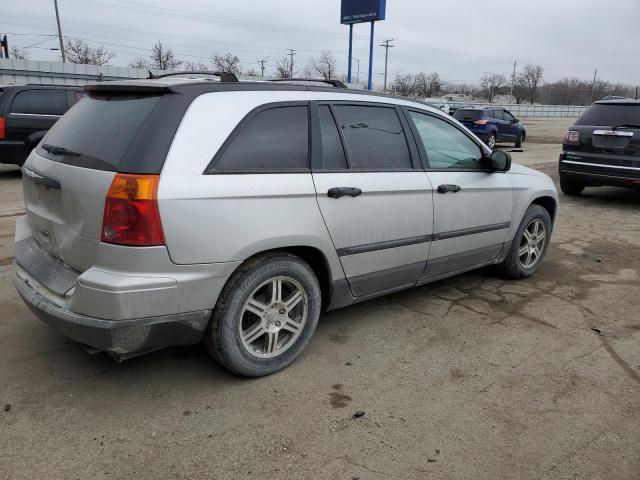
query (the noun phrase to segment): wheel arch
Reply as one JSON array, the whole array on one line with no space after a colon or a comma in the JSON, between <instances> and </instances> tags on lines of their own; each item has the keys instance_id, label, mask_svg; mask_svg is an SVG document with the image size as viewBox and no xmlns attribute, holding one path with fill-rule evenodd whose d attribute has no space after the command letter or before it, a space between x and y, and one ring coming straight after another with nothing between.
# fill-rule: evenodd
<instances>
[{"instance_id":1,"label":"wheel arch","mask_svg":"<svg viewBox=\"0 0 640 480\"><path fill-rule=\"evenodd\" d=\"M549 196L541 196L534 199L531 203L533 205L538 205L544 208L548 212L551 219L553 225L557 211L557 202L553 197Z\"/></svg>"},{"instance_id":2,"label":"wheel arch","mask_svg":"<svg viewBox=\"0 0 640 480\"><path fill-rule=\"evenodd\" d=\"M320 287L323 310L326 310L332 303L333 289L332 270L328 259L323 251L316 247L305 245L288 245L262 250L254 253L243 261L235 270L237 270L243 266L259 257L276 253L287 253L296 256L306 262L311 268L316 276Z\"/></svg>"}]
</instances>

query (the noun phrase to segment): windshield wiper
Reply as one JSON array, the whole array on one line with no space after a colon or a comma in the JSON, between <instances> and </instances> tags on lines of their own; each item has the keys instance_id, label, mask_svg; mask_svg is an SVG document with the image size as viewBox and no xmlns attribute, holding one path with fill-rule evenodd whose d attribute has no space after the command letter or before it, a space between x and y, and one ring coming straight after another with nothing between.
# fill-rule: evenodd
<instances>
[{"instance_id":1,"label":"windshield wiper","mask_svg":"<svg viewBox=\"0 0 640 480\"><path fill-rule=\"evenodd\" d=\"M51 145L49 144L44 144L43 143L42 148L48 152L55 155L80 156L80 154L78 153L63 147Z\"/></svg>"},{"instance_id":2,"label":"windshield wiper","mask_svg":"<svg viewBox=\"0 0 640 480\"><path fill-rule=\"evenodd\" d=\"M626 123L622 123L624 124L619 124L612 127L612 130L616 130L619 128L631 128L640 129L640 124Z\"/></svg>"}]
</instances>

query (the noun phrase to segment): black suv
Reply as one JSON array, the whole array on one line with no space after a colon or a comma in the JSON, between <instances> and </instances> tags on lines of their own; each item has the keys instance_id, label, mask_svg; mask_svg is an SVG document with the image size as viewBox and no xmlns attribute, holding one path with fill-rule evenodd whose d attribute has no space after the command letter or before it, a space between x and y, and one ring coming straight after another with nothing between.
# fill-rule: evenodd
<instances>
[{"instance_id":1,"label":"black suv","mask_svg":"<svg viewBox=\"0 0 640 480\"><path fill-rule=\"evenodd\" d=\"M559 171L562 191L568 195L580 195L586 186L617 186L640 189L640 101L631 99L615 99L596 102L584 112L574 125L565 132L563 140L563 150L560 156Z\"/></svg>"},{"instance_id":2,"label":"black suv","mask_svg":"<svg viewBox=\"0 0 640 480\"><path fill-rule=\"evenodd\" d=\"M0 91L0 163L22 165L30 152L39 142L55 122L74 104L85 94L81 87L49 86L42 86L28 85L3 87Z\"/></svg>"}]
</instances>

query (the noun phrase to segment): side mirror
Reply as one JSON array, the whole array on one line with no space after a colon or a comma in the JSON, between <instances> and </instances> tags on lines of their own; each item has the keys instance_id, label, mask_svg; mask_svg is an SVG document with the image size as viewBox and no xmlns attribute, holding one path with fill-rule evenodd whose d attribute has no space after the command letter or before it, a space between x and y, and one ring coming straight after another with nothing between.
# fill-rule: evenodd
<instances>
[{"instance_id":1,"label":"side mirror","mask_svg":"<svg viewBox=\"0 0 640 480\"><path fill-rule=\"evenodd\" d=\"M514 118L511 123L514 124L519 123L519 119L515 118Z\"/></svg>"},{"instance_id":2,"label":"side mirror","mask_svg":"<svg viewBox=\"0 0 640 480\"><path fill-rule=\"evenodd\" d=\"M500 150L493 150L492 154L488 157L487 161L488 165L488 170L495 172L506 172L510 170L512 160L510 154L504 151Z\"/></svg>"}]
</instances>

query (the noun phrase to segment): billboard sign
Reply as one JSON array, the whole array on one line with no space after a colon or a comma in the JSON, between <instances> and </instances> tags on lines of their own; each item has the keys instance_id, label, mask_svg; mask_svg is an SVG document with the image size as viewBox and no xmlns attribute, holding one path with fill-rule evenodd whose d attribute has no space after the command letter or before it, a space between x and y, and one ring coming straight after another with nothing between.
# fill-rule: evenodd
<instances>
[{"instance_id":1,"label":"billboard sign","mask_svg":"<svg viewBox=\"0 0 640 480\"><path fill-rule=\"evenodd\" d=\"M341 24L350 24L377 21L385 19L386 0L342 0L341 7Z\"/></svg>"}]
</instances>

